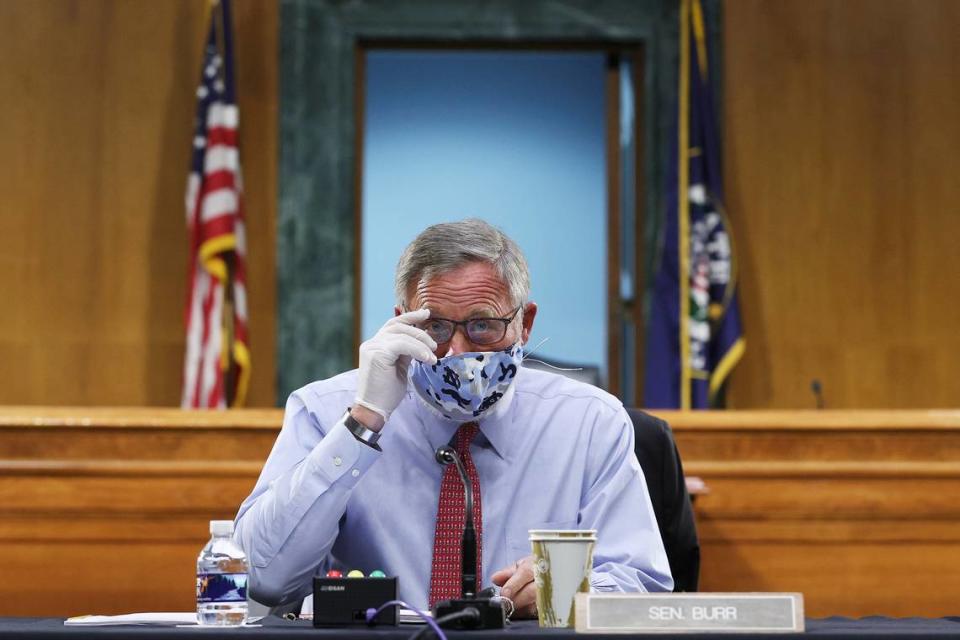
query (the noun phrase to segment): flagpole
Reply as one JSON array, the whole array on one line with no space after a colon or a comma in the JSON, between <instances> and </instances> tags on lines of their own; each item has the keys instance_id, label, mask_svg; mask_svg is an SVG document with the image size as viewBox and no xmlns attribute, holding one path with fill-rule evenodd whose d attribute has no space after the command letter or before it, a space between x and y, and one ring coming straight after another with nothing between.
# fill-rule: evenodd
<instances>
[{"instance_id":1,"label":"flagpole","mask_svg":"<svg viewBox=\"0 0 960 640\"><path fill-rule=\"evenodd\" d=\"M204 34L208 33L211 21L213 18L213 12L214 8L219 1L220 0L208 0L203 3L202 23L204 31ZM203 39L204 46L206 46L206 38Z\"/></svg>"},{"instance_id":2,"label":"flagpole","mask_svg":"<svg viewBox=\"0 0 960 640\"><path fill-rule=\"evenodd\" d=\"M690 247L689 234L689 89L690 52L689 31L690 0L680 0L680 35L678 100L679 104L678 123L678 186L677 201L679 256L679 325L680 355L680 408L687 411L691 406L691 380L689 326Z\"/></svg>"}]
</instances>

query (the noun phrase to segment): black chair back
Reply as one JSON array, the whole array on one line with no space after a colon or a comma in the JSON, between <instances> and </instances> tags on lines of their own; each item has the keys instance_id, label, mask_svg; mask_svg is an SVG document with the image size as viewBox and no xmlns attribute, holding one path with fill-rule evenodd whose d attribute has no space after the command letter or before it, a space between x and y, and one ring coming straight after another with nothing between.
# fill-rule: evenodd
<instances>
[{"instance_id":1,"label":"black chair back","mask_svg":"<svg viewBox=\"0 0 960 640\"><path fill-rule=\"evenodd\" d=\"M700 550L691 499L687 490L681 460L671 431L667 423L638 409L627 409L635 429L635 451L643 471L675 584L674 591L697 591L699 578Z\"/></svg>"}]
</instances>

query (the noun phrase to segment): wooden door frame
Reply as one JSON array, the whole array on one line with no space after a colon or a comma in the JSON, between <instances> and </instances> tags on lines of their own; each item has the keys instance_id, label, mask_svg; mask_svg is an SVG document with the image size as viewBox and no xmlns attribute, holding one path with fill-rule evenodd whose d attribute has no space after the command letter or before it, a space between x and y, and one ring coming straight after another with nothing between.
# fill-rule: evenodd
<instances>
[{"instance_id":1,"label":"wooden door frame","mask_svg":"<svg viewBox=\"0 0 960 640\"><path fill-rule=\"evenodd\" d=\"M355 49L354 120L356 133L354 147L354 254L353 337L354 347L358 348L362 339L363 198L366 91L366 56L370 51L405 49L423 51L583 51L605 55L605 112L606 272L606 320L607 391L621 396L625 369L632 367L635 398L639 398L642 387L643 355L642 305L634 300L623 300L620 288L620 272L627 267L635 282L643 282L642 260L633 265L624 265L621 250L623 239L623 199L626 192L625 181L632 180L634 230L642 230L628 241L642 247L643 211L643 179L642 136L635 136L637 153L634 172L625 176L621 161L621 75L620 58L629 58L633 72L632 83L635 88L642 87L644 50L642 45L610 47L610 43L546 41L468 41L462 42L382 39L357 42ZM643 119L642 102L636 101L634 109L634 130L642 130ZM633 344L642 347L631 349L625 358L622 336L627 331L633 331Z\"/></svg>"}]
</instances>

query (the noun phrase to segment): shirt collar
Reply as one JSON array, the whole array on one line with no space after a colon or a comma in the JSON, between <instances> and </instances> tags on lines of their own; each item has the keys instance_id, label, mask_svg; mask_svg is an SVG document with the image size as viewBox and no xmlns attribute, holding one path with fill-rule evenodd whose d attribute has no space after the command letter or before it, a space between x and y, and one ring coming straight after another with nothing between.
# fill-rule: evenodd
<instances>
[{"instance_id":1,"label":"shirt collar","mask_svg":"<svg viewBox=\"0 0 960 640\"><path fill-rule=\"evenodd\" d=\"M478 421L480 434L489 442L493 450L502 459L508 462L510 449L509 442L516 410L516 381L513 382L502 399L491 409L491 413ZM415 412L422 426L426 438L433 450L450 442L461 423L444 419L429 409L413 391L407 391L411 401L415 403Z\"/></svg>"}]
</instances>

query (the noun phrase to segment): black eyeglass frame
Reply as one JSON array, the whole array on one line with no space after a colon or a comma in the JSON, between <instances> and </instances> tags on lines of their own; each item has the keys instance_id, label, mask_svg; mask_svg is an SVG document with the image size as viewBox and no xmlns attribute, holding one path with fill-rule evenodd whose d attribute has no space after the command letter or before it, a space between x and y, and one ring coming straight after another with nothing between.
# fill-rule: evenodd
<instances>
[{"instance_id":1,"label":"black eyeglass frame","mask_svg":"<svg viewBox=\"0 0 960 640\"><path fill-rule=\"evenodd\" d=\"M496 343L504 338L510 325L523 307L522 303L507 317L484 317L472 318L462 321L455 321L451 319L431 316L426 322L437 321L450 323L453 327L448 338L444 341L436 340L438 344L445 344L452 340L456 332L458 326L463 326L463 330L466 337L475 344L484 346ZM469 329L469 323L480 321L490 322L494 321L503 323L503 329L498 338L484 342L477 342L471 335ZM418 327L423 329L423 326Z\"/></svg>"}]
</instances>

